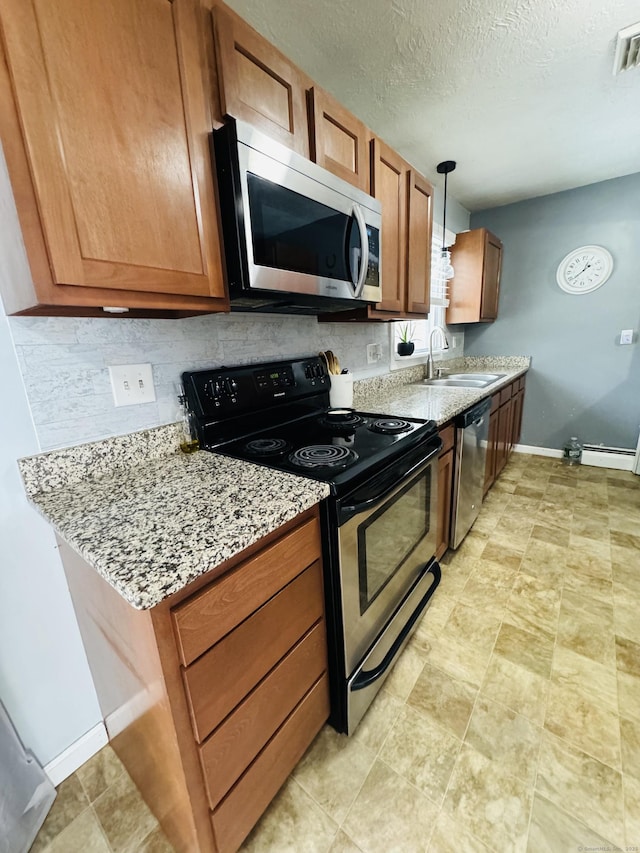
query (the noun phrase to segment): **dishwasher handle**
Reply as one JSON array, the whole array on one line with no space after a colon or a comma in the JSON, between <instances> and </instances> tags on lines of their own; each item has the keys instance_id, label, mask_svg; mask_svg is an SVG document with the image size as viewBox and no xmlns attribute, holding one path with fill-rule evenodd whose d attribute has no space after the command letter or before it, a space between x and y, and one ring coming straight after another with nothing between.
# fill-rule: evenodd
<instances>
[{"instance_id":1,"label":"dishwasher handle","mask_svg":"<svg viewBox=\"0 0 640 853\"><path fill-rule=\"evenodd\" d=\"M464 429L473 424L481 424L485 416L489 411L491 407L491 398L489 397L470 408L456 417L454 422L456 427Z\"/></svg>"}]
</instances>

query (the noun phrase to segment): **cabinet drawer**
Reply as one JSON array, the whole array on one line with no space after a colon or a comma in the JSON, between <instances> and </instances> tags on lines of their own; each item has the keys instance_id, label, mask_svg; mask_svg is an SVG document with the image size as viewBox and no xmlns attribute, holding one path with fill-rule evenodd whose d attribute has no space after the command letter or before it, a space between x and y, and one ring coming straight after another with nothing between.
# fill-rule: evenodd
<instances>
[{"instance_id":1,"label":"cabinet drawer","mask_svg":"<svg viewBox=\"0 0 640 853\"><path fill-rule=\"evenodd\" d=\"M522 391L525 387L525 375L523 375L517 380L518 386L518 390ZM515 387L515 382L514 385Z\"/></svg>"},{"instance_id":2,"label":"cabinet drawer","mask_svg":"<svg viewBox=\"0 0 640 853\"><path fill-rule=\"evenodd\" d=\"M328 678L325 674L313 687L214 812L212 816L212 821L217 847L220 853L236 851L246 836L289 775L329 715L329 697Z\"/></svg>"},{"instance_id":3,"label":"cabinet drawer","mask_svg":"<svg viewBox=\"0 0 640 853\"><path fill-rule=\"evenodd\" d=\"M217 642L312 563L320 558L321 550L319 520L314 518L297 528L252 558L246 560L174 610L172 614L182 663L186 666Z\"/></svg>"},{"instance_id":4,"label":"cabinet drawer","mask_svg":"<svg viewBox=\"0 0 640 853\"><path fill-rule=\"evenodd\" d=\"M196 738L200 743L275 665L313 624L323 617L323 585L321 564L319 560L184 671L184 681Z\"/></svg>"},{"instance_id":5,"label":"cabinet drawer","mask_svg":"<svg viewBox=\"0 0 640 853\"><path fill-rule=\"evenodd\" d=\"M491 399L491 403L490 414L492 414L499 409L500 403L501 394L502 393L498 392L493 395Z\"/></svg>"},{"instance_id":6,"label":"cabinet drawer","mask_svg":"<svg viewBox=\"0 0 640 853\"><path fill-rule=\"evenodd\" d=\"M440 456L442 456L453 448L455 440L455 428L452 423L440 429L439 435L443 442L443 446L440 452Z\"/></svg>"},{"instance_id":7,"label":"cabinet drawer","mask_svg":"<svg viewBox=\"0 0 640 853\"><path fill-rule=\"evenodd\" d=\"M512 383L504 388L500 392L500 405L502 405L510 400L512 395Z\"/></svg>"},{"instance_id":8,"label":"cabinet drawer","mask_svg":"<svg viewBox=\"0 0 640 853\"><path fill-rule=\"evenodd\" d=\"M327 659L325 625L323 620L310 630L284 658L215 731L199 750L210 805L213 809L241 775L299 702L327 668Z\"/></svg>"}]
</instances>

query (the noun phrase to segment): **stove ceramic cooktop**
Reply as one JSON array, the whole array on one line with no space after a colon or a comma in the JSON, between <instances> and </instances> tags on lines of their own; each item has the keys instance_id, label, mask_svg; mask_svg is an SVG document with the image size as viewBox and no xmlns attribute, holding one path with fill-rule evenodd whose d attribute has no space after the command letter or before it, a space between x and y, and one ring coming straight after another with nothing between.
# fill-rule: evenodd
<instances>
[{"instance_id":1,"label":"stove ceramic cooktop","mask_svg":"<svg viewBox=\"0 0 640 853\"><path fill-rule=\"evenodd\" d=\"M275 468L330 482L347 482L360 476L365 471L378 468L398 453L410 449L434 433L432 422L415 419L403 419L377 414L355 412L351 410L329 410L295 422L272 426L268 430L227 443L212 449L231 456L268 465Z\"/></svg>"}]
</instances>

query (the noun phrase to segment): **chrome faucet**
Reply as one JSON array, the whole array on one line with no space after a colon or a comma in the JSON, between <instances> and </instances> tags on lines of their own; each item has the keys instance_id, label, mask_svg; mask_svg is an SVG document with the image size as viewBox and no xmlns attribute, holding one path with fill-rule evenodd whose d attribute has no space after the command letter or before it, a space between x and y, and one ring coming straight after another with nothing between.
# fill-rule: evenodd
<instances>
[{"instance_id":1,"label":"chrome faucet","mask_svg":"<svg viewBox=\"0 0 640 853\"><path fill-rule=\"evenodd\" d=\"M444 328L441 326L434 326L429 337L429 353L426 364L427 379L432 379L434 371L433 352L433 341L434 333L440 332L442 340L442 349L445 350L449 348L449 343Z\"/></svg>"}]
</instances>

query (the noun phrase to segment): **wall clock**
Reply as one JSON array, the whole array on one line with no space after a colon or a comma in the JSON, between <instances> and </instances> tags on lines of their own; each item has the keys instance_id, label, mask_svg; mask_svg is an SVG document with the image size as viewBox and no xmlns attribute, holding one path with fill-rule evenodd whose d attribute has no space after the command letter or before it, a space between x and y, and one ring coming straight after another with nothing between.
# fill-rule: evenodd
<instances>
[{"instance_id":1,"label":"wall clock","mask_svg":"<svg viewBox=\"0 0 640 853\"><path fill-rule=\"evenodd\" d=\"M613 270L613 258L608 250L601 246L587 245L576 249L568 253L558 266L556 277L559 287L566 292L572 294L580 294L592 292L604 284L610 276Z\"/></svg>"}]
</instances>

